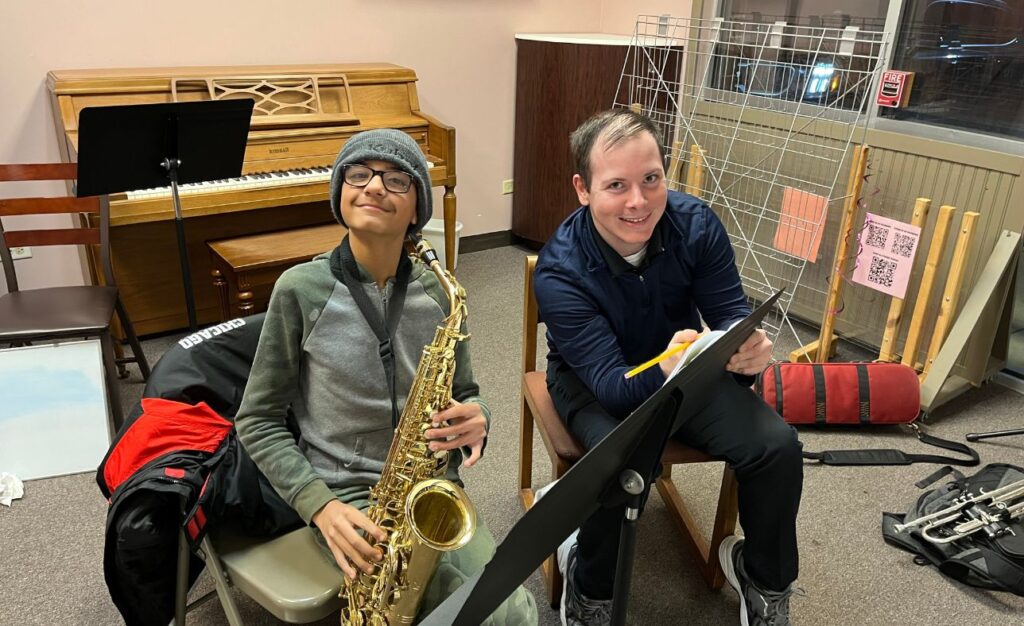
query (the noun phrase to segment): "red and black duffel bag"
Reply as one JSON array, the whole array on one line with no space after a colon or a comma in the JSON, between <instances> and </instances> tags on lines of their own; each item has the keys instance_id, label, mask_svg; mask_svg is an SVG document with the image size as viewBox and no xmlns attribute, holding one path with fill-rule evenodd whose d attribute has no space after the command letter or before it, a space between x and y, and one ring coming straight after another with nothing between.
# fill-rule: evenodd
<instances>
[{"instance_id":1,"label":"red and black duffel bag","mask_svg":"<svg viewBox=\"0 0 1024 626\"><path fill-rule=\"evenodd\" d=\"M936 455L909 454L893 449L840 450L802 453L804 457L830 465L903 465L919 462L944 463L971 466L980 464L977 452L964 444L943 439L926 434L915 423L920 414L920 384L916 370L898 363L877 362L822 363L793 363L779 362L771 365L757 378L756 392L789 423L794 425L855 426L904 424L910 427L921 442L967 455L968 460Z\"/></svg>"},{"instance_id":2,"label":"red and black duffel bag","mask_svg":"<svg viewBox=\"0 0 1024 626\"><path fill-rule=\"evenodd\" d=\"M853 362L849 363L776 363L768 367L758 379L758 394L790 424L846 425L883 424L907 424L916 421L920 411L920 385L916 370L898 363L876 363Z\"/></svg>"}]
</instances>

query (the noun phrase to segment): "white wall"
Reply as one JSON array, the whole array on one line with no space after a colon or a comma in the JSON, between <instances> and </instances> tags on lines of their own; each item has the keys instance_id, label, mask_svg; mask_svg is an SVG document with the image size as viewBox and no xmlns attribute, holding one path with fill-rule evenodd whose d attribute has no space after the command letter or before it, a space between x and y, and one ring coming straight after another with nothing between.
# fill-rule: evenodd
<instances>
[{"instance_id":1,"label":"white wall","mask_svg":"<svg viewBox=\"0 0 1024 626\"><path fill-rule=\"evenodd\" d=\"M418 88L422 110L456 127L458 146L458 208L464 236L506 230L511 225L511 196L500 195L501 181L512 177L516 32L632 32L636 13L687 15L690 1L674 3L657 0L390 0L306 0L301 3L180 0L168 6L121 0L86 2L79 0L40 0L33 2L3 2L0 6L0 72L3 78L0 105L0 162L47 162L60 160L45 84L46 71L58 69L122 67L384 61L414 68L420 80ZM23 288L81 281L82 273L77 254L63 249L33 250L33 258L17 262ZM25 190L0 186L0 197L25 195ZM42 188L61 195L61 185Z\"/></svg>"}]
</instances>

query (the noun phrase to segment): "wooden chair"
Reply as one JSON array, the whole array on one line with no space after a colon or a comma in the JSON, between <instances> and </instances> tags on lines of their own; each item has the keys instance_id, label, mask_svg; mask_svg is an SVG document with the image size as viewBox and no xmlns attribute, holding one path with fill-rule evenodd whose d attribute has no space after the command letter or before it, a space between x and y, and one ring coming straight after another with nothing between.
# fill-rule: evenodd
<instances>
[{"instance_id":1,"label":"wooden chair","mask_svg":"<svg viewBox=\"0 0 1024 626\"><path fill-rule=\"evenodd\" d=\"M58 339L98 337L101 343L105 372L106 391L114 429L121 428L123 417L116 383L118 363L137 362L143 378L148 379L150 369L118 293L109 259L109 205L107 196L81 198L69 197L0 199L0 217L38 215L71 214L76 221L81 213L98 215L100 226L93 228L41 228L6 230L0 221L0 252L8 293L0 296L0 343L21 345ZM104 273L101 285L54 287L20 290L10 248L26 246L48 246L52 245L78 245L98 247ZM0 182L62 180L75 180L77 164L37 164L33 165L0 165ZM115 310L134 354L131 358L116 358L111 333L111 323Z\"/></svg>"},{"instance_id":2,"label":"wooden chair","mask_svg":"<svg viewBox=\"0 0 1024 626\"><path fill-rule=\"evenodd\" d=\"M536 371L538 314L533 287L533 274L537 256L527 256L524 285L523 366L519 469L519 498L526 511L533 505L535 497L532 487L533 430L536 425L551 460L553 479L561 477L585 452L569 431L556 411L547 389L545 372ZM657 488L682 535L698 560L701 574L712 589L721 589L725 579L718 558L718 548L723 539L734 533L738 511L737 484L733 470L725 465L710 542L706 540L671 479L671 466L681 464L715 462L721 461L670 439L662 458L663 472L656 482ZM542 566L542 573L552 608L559 605L562 587L562 578L553 554Z\"/></svg>"}]
</instances>

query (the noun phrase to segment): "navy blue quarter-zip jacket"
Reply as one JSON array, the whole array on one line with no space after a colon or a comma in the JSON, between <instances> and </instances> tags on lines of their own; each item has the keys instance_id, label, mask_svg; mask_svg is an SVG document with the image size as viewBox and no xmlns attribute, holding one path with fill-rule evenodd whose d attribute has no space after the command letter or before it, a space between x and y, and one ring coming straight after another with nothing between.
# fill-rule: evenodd
<instances>
[{"instance_id":1,"label":"navy blue quarter-zip jacket","mask_svg":"<svg viewBox=\"0 0 1024 626\"><path fill-rule=\"evenodd\" d=\"M731 245L721 221L706 204L692 196L670 190L666 210L651 237L642 266L634 269L598 235L587 206L579 207L561 225L540 252L535 271L535 289L541 320L547 324L548 361L567 363L609 413L622 419L664 384L662 369L654 367L628 380L623 377L628 370L662 352L677 330L702 328L701 319L712 329L724 329L751 312L742 288Z\"/></svg>"}]
</instances>

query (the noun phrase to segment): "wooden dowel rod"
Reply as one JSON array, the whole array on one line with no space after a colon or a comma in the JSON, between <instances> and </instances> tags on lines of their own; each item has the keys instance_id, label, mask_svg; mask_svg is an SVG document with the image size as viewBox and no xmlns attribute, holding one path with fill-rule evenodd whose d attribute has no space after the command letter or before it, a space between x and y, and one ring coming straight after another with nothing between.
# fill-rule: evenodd
<instances>
[{"instance_id":1,"label":"wooden dowel rod","mask_svg":"<svg viewBox=\"0 0 1024 626\"><path fill-rule=\"evenodd\" d=\"M929 247L928 254L909 324L908 335L903 351L901 363L914 368L924 320L929 303L937 269L944 253L949 228L956 208L945 204L940 209Z\"/></svg>"},{"instance_id":2,"label":"wooden dowel rod","mask_svg":"<svg viewBox=\"0 0 1024 626\"><path fill-rule=\"evenodd\" d=\"M684 159L682 153L684 144L682 140L674 140L671 151L669 155L670 162L667 174L668 186L669 190L678 190L684 187L679 179L682 169ZM686 186L688 186L691 173L691 169L687 167L686 178Z\"/></svg>"},{"instance_id":3,"label":"wooden dowel rod","mask_svg":"<svg viewBox=\"0 0 1024 626\"><path fill-rule=\"evenodd\" d=\"M843 266L849 253L851 233L861 191L869 153L869 147L863 144L857 150L848 181L846 199L840 225L836 252L832 268L831 281L818 340L817 362L826 362L831 349L835 319L835 311L842 293L843 279Z\"/></svg>"},{"instance_id":4,"label":"wooden dowel rod","mask_svg":"<svg viewBox=\"0 0 1024 626\"><path fill-rule=\"evenodd\" d=\"M967 263L968 255L980 213L970 211L963 214L959 231L937 318L922 373L922 378L926 375L935 357L938 353L944 341L955 316Z\"/></svg>"},{"instance_id":5,"label":"wooden dowel rod","mask_svg":"<svg viewBox=\"0 0 1024 626\"><path fill-rule=\"evenodd\" d=\"M697 197L703 197L703 193L706 162L705 164L704 151L698 143L691 146L691 162L694 168L694 172L691 191L689 193Z\"/></svg>"},{"instance_id":6,"label":"wooden dowel rod","mask_svg":"<svg viewBox=\"0 0 1024 626\"><path fill-rule=\"evenodd\" d=\"M905 298L898 298L894 297L891 303L880 348L878 360L888 362L894 359L894 346L899 334L905 302ZM931 204L931 200L927 198L916 198L911 224L923 229Z\"/></svg>"}]
</instances>

